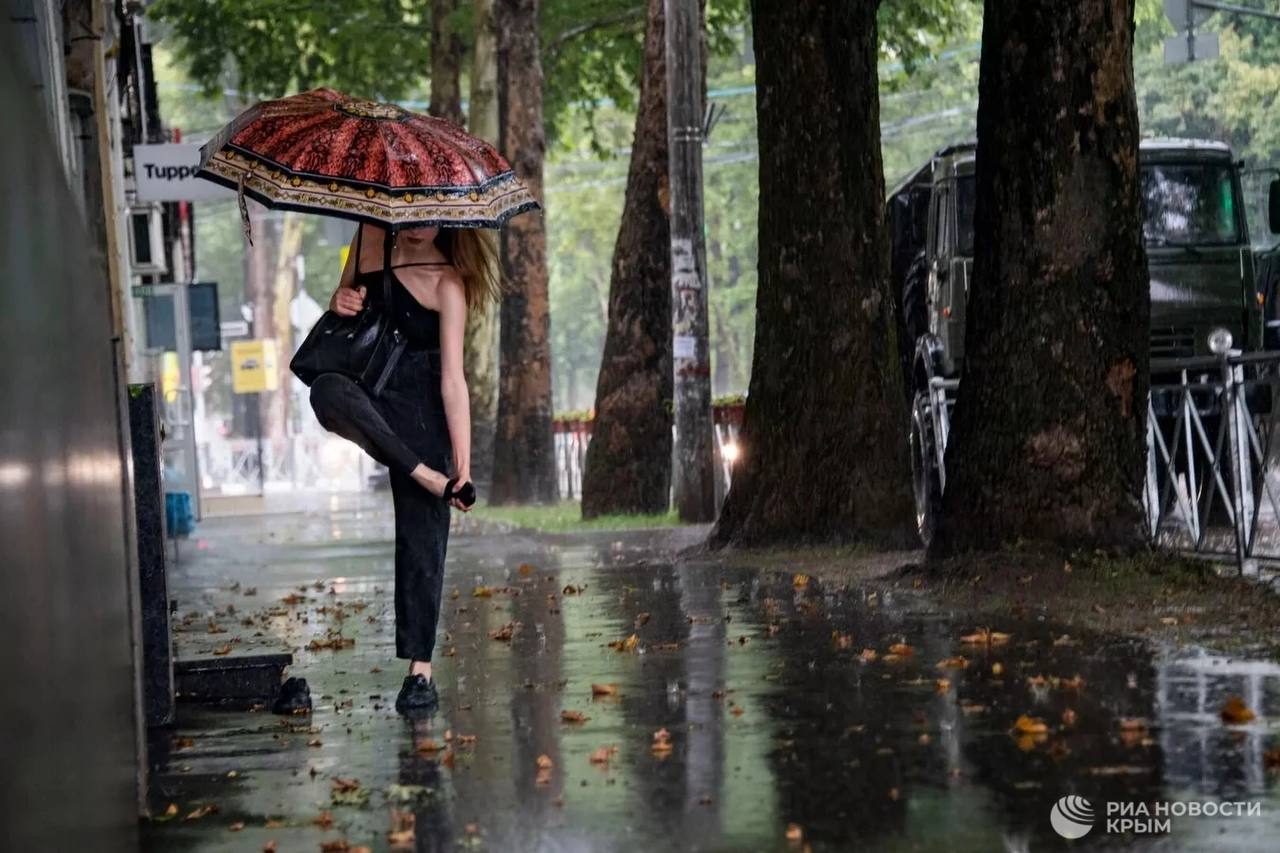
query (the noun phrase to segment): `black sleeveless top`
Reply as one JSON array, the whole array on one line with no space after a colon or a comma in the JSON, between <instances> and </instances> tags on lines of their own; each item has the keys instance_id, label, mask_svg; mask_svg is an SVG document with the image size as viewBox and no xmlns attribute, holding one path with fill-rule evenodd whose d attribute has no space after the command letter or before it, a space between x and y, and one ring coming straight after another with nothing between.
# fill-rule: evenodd
<instances>
[{"instance_id":1,"label":"black sleeveless top","mask_svg":"<svg viewBox=\"0 0 1280 853\"><path fill-rule=\"evenodd\" d=\"M393 321L393 327L399 329L408 342L408 348L414 350L438 350L440 346L440 320L439 313L422 305L399 279L393 270L413 266L448 266L448 262L424 262L392 266L392 278L390 315ZM357 237L354 285L366 287L366 296L382 301L382 270L359 270L363 226L358 226Z\"/></svg>"}]
</instances>

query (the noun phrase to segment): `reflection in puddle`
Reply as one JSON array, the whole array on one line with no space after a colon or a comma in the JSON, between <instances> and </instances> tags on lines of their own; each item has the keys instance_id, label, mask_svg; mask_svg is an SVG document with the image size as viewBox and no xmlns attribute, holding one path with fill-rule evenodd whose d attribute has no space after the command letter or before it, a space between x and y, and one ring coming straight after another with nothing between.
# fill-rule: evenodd
<instances>
[{"instance_id":1,"label":"reflection in puddle","mask_svg":"<svg viewBox=\"0 0 1280 853\"><path fill-rule=\"evenodd\" d=\"M330 775L357 777L372 793L367 809L334 808L335 830L356 845L401 830L410 811L418 850L452 849L464 841L495 850L798 849L789 833L815 849L1024 850L1065 846L1049 826L1049 811L1062 796L1087 798L1101 820L1080 844L1153 845L1159 849L1273 850L1278 827L1274 773L1265 769L1280 714L1280 667L1189 652L1155 655L1141 644L1028 622L981 623L929 612L918 599L798 581L788 574L630 563L636 552L615 546L567 545L549 551L524 539L517 554L479 536L455 539L446 599L437 675L443 700L440 716L429 722L407 725L379 700L397 680L389 618L356 619L357 645L351 652L300 655L296 671L329 695L313 716L325 749L281 760L267 734L239 735L238 751L193 756L212 772L234 760L244 782L220 804L224 814L266 815L294 811L304 827L328 799ZM1107 836L1101 823L1109 803L1155 803L1177 799L1261 800L1259 818L1174 820L1169 833L1150 838ZM370 557L362 575L345 551L330 573L348 578L334 599L390 597L387 556ZM193 849L222 845L188 826L154 830L155 850L184 832ZM1224 726L1218 712L1235 695L1258 717L1244 726ZM169 766L164 784L193 798L200 790ZM227 725L211 712L198 713L199 726Z\"/></svg>"}]
</instances>

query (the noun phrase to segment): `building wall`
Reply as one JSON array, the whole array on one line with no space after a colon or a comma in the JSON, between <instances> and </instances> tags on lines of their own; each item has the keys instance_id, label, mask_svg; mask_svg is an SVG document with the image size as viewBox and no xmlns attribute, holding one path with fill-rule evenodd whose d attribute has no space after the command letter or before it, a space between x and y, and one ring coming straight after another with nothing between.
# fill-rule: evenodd
<instances>
[{"instance_id":1,"label":"building wall","mask_svg":"<svg viewBox=\"0 0 1280 853\"><path fill-rule=\"evenodd\" d=\"M135 850L137 846L138 743L130 586L125 545L125 466L122 461L109 289L101 263L90 263L90 245L40 100L22 64L0 62L0 103L13 123L0 137L4 192L0 194L0 536L0 672L5 694L0 706L0 850ZM18 48L14 24L0 20L0 50L11 57Z\"/></svg>"},{"instance_id":2,"label":"building wall","mask_svg":"<svg viewBox=\"0 0 1280 853\"><path fill-rule=\"evenodd\" d=\"M73 131L68 112L68 103L62 58L64 38L61 5L50 0L5 0L9 17L16 29L18 58L26 64L28 81L43 109L65 170L71 175L78 171Z\"/></svg>"}]
</instances>

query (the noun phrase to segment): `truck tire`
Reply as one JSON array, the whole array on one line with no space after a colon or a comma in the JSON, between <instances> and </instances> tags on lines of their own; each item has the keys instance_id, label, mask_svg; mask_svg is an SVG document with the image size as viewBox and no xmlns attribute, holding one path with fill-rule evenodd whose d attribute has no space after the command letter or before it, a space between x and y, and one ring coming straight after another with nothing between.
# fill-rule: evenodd
<instances>
[{"instance_id":1,"label":"truck tire","mask_svg":"<svg viewBox=\"0 0 1280 853\"><path fill-rule=\"evenodd\" d=\"M913 493L916 511L916 526L922 544L927 548L931 542L936 529L937 520L941 505L942 491L936 456L936 443L928 391L917 391L913 400L910 429L910 453Z\"/></svg>"},{"instance_id":2,"label":"truck tire","mask_svg":"<svg viewBox=\"0 0 1280 853\"><path fill-rule=\"evenodd\" d=\"M927 303L927 266L925 254L922 250L916 256L909 267L904 281L901 300L903 340L899 343L909 400L920 389L916 388L912 373L918 341L928 330Z\"/></svg>"}]
</instances>

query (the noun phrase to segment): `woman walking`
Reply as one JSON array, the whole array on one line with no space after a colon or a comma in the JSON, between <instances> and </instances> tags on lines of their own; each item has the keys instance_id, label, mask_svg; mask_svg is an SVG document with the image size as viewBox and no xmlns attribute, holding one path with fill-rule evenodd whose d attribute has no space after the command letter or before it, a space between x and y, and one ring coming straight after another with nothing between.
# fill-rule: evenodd
<instances>
[{"instance_id":1,"label":"woman walking","mask_svg":"<svg viewBox=\"0 0 1280 853\"><path fill-rule=\"evenodd\" d=\"M431 666L440 608L451 507L467 511L476 500L470 479L470 419L468 391L463 369L463 343L467 311L480 309L500 294L500 276L495 250L484 232L475 229L414 227L393 234L390 305L377 304L408 343L381 395L374 397L345 375L324 372L311 385L311 404L322 426L354 442L389 469L395 516L395 604L397 657L411 661L396 703L397 712L407 715L429 712L439 703ZM384 229L365 223L359 226L339 283L330 301L330 309L346 318L361 312L367 300L382 302Z\"/></svg>"}]
</instances>

